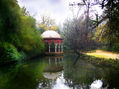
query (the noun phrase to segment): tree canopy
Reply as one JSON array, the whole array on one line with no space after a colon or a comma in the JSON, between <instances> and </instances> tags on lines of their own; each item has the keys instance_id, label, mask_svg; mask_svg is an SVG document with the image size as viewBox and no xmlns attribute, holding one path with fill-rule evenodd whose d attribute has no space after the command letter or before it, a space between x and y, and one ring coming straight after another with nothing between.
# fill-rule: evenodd
<instances>
[{"instance_id":1,"label":"tree canopy","mask_svg":"<svg viewBox=\"0 0 119 89\"><path fill-rule=\"evenodd\" d=\"M46 14L47 15L42 15L41 18L41 20L38 25L40 27L38 27L40 32L42 33L47 30L51 30L58 31L58 26L56 24L55 20L50 17L50 16Z\"/></svg>"},{"instance_id":2,"label":"tree canopy","mask_svg":"<svg viewBox=\"0 0 119 89\"><path fill-rule=\"evenodd\" d=\"M6 48L10 49L8 48L11 47L11 49L15 49L13 53L17 52L17 51L21 53L22 52L23 54L23 52L27 55L31 54L31 52L35 52L34 53L34 54L32 53L32 55L41 54L42 53L44 49L44 44L43 46L42 39L40 33L36 27L36 22L34 18L30 16L26 10L24 9L26 8L20 8L18 4L17 0L0 0L0 36L1 34L0 41L0 49L8 51L4 48L4 45L12 45L15 47L10 46ZM3 59L2 55L1 57L0 55L0 59Z\"/></svg>"}]
</instances>

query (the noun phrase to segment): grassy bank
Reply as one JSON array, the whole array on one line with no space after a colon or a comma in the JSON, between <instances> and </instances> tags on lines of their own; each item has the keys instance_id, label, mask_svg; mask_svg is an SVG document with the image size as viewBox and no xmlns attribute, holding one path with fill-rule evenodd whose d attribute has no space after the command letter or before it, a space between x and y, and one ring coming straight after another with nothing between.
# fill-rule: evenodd
<instances>
[{"instance_id":1,"label":"grassy bank","mask_svg":"<svg viewBox=\"0 0 119 89\"><path fill-rule=\"evenodd\" d=\"M91 63L98 66L103 66L115 68L115 69L119 69L119 60L117 59L113 60L115 59L107 58L103 58L105 57L101 58L103 57L101 56L102 57L98 56L99 57L95 56L85 54L84 53L81 57L85 58L83 59L86 60Z\"/></svg>"},{"instance_id":2,"label":"grassy bank","mask_svg":"<svg viewBox=\"0 0 119 89\"><path fill-rule=\"evenodd\" d=\"M93 56L99 58L112 59L119 59L119 54L118 53L114 53L109 51L100 50L96 50L94 51L90 51L84 54L91 56Z\"/></svg>"}]
</instances>

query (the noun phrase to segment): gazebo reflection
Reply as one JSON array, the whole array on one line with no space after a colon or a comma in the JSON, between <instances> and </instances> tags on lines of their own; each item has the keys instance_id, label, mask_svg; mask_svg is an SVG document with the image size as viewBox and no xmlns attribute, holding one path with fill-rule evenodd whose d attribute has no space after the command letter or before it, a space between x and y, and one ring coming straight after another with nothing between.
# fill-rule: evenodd
<instances>
[{"instance_id":1,"label":"gazebo reflection","mask_svg":"<svg viewBox=\"0 0 119 89\"><path fill-rule=\"evenodd\" d=\"M43 82L39 82L39 84L37 88L38 89L52 89L53 85L55 85L56 81L57 80L59 76L61 76L63 68L63 56L48 56L42 61L45 63L45 67L43 73L42 72L45 81Z\"/></svg>"},{"instance_id":2,"label":"gazebo reflection","mask_svg":"<svg viewBox=\"0 0 119 89\"><path fill-rule=\"evenodd\" d=\"M58 72L62 70L63 70L63 63L62 65L63 60L63 56L49 56L48 55L47 60L44 60L48 63L47 64L45 67L44 72Z\"/></svg>"}]
</instances>

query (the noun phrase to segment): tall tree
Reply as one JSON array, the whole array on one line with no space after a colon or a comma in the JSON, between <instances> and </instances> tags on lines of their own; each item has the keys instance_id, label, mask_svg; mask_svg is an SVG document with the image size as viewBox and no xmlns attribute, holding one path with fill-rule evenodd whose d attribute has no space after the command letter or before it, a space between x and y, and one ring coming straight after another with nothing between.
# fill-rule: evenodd
<instances>
[{"instance_id":1,"label":"tall tree","mask_svg":"<svg viewBox=\"0 0 119 89\"><path fill-rule=\"evenodd\" d=\"M104 9L105 17L106 17L108 21L107 22L107 27L108 31L107 36L108 34L108 40L107 38L109 45L109 47L112 48L115 44L119 44L118 40L119 42L118 38L119 40L119 0L103 0L102 3L102 8Z\"/></svg>"},{"instance_id":2,"label":"tall tree","mask_svg":"<svg viewBox=\"0 0 119 89\"><path fill-rule=\"evenodd\" d=\"M0 59L5 59L5 57L10 57L6 59L13 59L18 58L20 52L21 53L27 54L33 52L35 53L32 55L41 54L43 52L44 48L42 41L41 35L36 27L36 23L34 18L29 15L25 8L21 9L18 4L17 0L0 0L0 37L0 50L3 50L0 53ZM2 55L3 54L5 55Z\"/></svg>"},{"instance_id":3,"label":"tall tree","mask_svg":"<svg viewBox=\"0 0 119 89\"><path fill-rule=\"evenodd\" d=\"M72 6L76 6L76 4L79 8L80 11L80 7L81 9L82 7L87 9L85 11L84 9L85 15L86 20L85 18L86 21L86 27L87 31L89 28L89 24L90 16L89 18L90 14L90 9L94 6L99 4L99 0L81 0L81 1L77 3L73 2L73 3L68 5ZM77 19L78 17L79 11L78 11L77 15Z\"/></svg>"},{"instance_id":4,"label":"tall tree","mask_svg":"<svg viewBox=\"0 0 119 89\"><path fill-rule=\"evenodd\" d=\"M39 24L39 29L41 33L42 33L47 30L53 30L57 31L58 27L56 24L54 19L53 19L48 15L42 15L41 18L41 20Z\"/></svg>"},{"instance_id":5,"label":"tall tree","mask_svg":"<svg viewBox=\"0 0 119 89\"><path fill-rule=\"evenodd\" d=\"M15 39L17 42L18 38L17 35L19 34L20 26L19 22L20 24L20 7L18 5L16 0L0 0L0 36L1 34L0 40L2 41L6 41L13 42L13 44ZM14 39L13 37L14 35Z\"/></svg>"},{"instance_id":6,"label":"tall tree","mask_svg":"<svg viewBox=\"0 0 119 89\"><path fill-rule=\"evenodd\" d=\"M94 41L91 40L90 30L85 30L87 29L86 26L86 21L84 17L83 16L78 19L74 19L70 21L71 20L67 20L67 21L64 25L63 38L64 36L64 45L68 46L71 50L75 50L73 51L79 54L80 54L81 51L85 51L90 50L93 46L94 48L93 44L94 46Z\"/></svg>"}]
</instances>

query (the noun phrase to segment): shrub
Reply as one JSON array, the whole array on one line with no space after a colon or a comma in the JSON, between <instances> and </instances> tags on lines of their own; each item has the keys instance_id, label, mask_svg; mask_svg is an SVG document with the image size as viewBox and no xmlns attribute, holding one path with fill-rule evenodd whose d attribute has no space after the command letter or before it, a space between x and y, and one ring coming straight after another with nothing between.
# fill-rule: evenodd
<instances>
[{"instance_id":1,"label":"shrub","mask_svg":"<svg viewBox=\"0 0 119 89\"><path fill-rule=\"evenodd\" d=\"M113 46L112 49L114 52L119 52L119 44L117 44Z\"/></svg>"},{"instance_id":2,"label":"shrub","mask_svg":"<svg viewBox=\"0 0 119 89\"><path fill-rule=\"evenodd\" d=\"M0 45L0 62L4 62L17 61L21 56L21 55L17 50L14 45L13 45L9 43L5 42L1 44Z\"/></svg>"}]
</instances>

